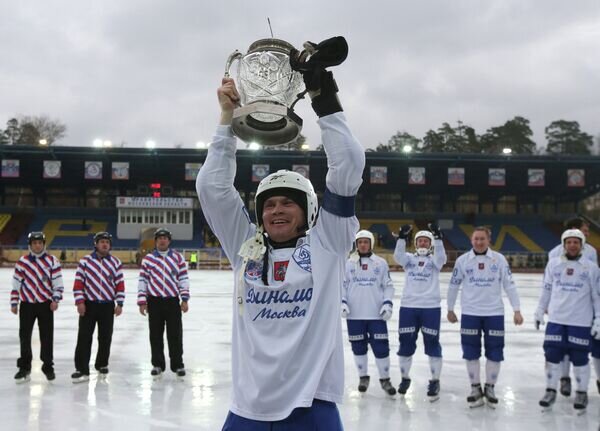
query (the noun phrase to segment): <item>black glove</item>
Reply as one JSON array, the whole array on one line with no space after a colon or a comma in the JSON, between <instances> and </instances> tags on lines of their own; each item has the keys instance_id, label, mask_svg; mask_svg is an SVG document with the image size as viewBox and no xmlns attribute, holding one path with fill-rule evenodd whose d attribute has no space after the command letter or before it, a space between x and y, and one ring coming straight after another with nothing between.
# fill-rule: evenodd
<instances>
[{"instance_id":1,"label":"black glove","mask_svg":"<svg viewBox=\"0 0 600 431\"><path fill-rule=\"evenodd\" d=\"M292 69L301 73L307 90L311 93L312 105L314 111L321 117L335 113L343 110L337 96L338 88L332 73L325 70L326 67L335 66L340 64L346 59L348 52L348 46L346 41L343 37L340 36L328 39L318 44L311 42L306 42L304 45L306 49L301 52L293 48L290 52L290 65Z\"/></svg>"},{"instance_id":2,"label":"black glove","mask_svg":"<svg viewBox=\"0 0 600 431\"><path fill-rule=\"evenodd\" d=\"M427 225L429 229L432 233L435 239L439 239L439 240L443 239L444 236L443 233L439 227L437 223L433 222L435 223L430 223Z\"/></svg>"},{"instance_id":3,"label":"black glove","mask_svg":"<svg viewBox=\"0 0 600 431\"><path fill-rule=\"evenodd\" d=\"M412 225L407 225L409 224L401 226L398 235L399 239L404 239L404 240L408 239L411 233L412 229Z\"/></svg>"}]
</instances>

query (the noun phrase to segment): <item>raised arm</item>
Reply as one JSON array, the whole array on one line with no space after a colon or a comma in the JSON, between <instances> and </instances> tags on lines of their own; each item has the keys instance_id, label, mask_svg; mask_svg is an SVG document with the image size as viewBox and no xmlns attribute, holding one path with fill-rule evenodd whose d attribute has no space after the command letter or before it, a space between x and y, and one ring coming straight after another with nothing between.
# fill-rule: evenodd
<instances>
[{"instance_id":1,"label":"raised arm","mask_svg":"<svg viewBox=\"0 0 600 431\"><path fill-rule=\"evenodd\" d=\"M435 267L440 271L447 262L447 256L445 250L444 243L443 245L443 240L437 238L434 242L433 263Z\"/></svg>"},{"instance_id":2,"label":"raised arm","mask_svg":"<svg viewBox=\"0 0 600 431\"><path fill-rule=\"evenodd\" d=\"M319 124L321 128L323 144L327 155L328 169L326 180L326 189L323 199L322 206L316 226L324 248L335 253L346 253L351 249L354 236L359 226L358 221L355 216L354 202L358 189L362 182L362 173L364 169L365 161L364 149L355 138L348 127L345 116L341 111L319 119Z\"/></svg>"},{"instance_id":3,"label":"raised arm","mask_svg":"<svg viewBox=\"0 0 600 431\"><path fill-rule=\"evenodd\" d=\"M231 129L231 120L235 106L240 99L232 79L224 78L222 84L217 93L221 110L221 120L209 149L206 160L199 173L196 182L196 187L202 210L210 227L219 240L227 256L235 268L241 261L238 252L242 243L255 232L255 227L251 222L247 211L238 193L234 187L234 180L236 172L236 142Z\"/></svg>"}]
</instances>

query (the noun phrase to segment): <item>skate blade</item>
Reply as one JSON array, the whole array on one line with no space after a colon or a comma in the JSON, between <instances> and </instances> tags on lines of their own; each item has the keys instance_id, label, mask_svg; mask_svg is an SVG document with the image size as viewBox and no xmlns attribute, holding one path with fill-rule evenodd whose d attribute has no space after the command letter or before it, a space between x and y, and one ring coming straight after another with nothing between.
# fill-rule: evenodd
<instances>
[{"instance_id":1,"label":"skate blade","mask_svg":"<svg viewBox=\"0 0 600 431\"><path fill-rule=\"evenodd\" d=\"M581 409L574 409L575 413L577 416L581 416L581 415L585 414L587 409L585 408Z\"/></svg>"},{"instance_id":2,"label":"skate blade","mask_svg":"<svg viewBox=\"0 0 600 431\"><path fill-rule=\"evenodd\" d=\"M440 398L439 394L434 396L428 396L429 402L432 403L433 403L439 400Z\"/></svg>"},{"instance_id":3,"label":"skate blade","mask_svg":"<svg viewBox=\"0 0 600 431\"><path fill-rule=\"evenodd\" d=\"M80 378L72 379L72 383L77 384L87 382L89 381L89 377L84 377Z\"/></svg>"},{"instance_id":4,"label":"skate blade","mask_svg":"<svg viewBox=\"0 0 600 431\"><path fill-rule=\"evenodd\" d=\"M161 379L162 381L162 373L156 376L152 376L152 380L156 382L160 381Z\"/></svg>"},{"instance_id":5,"label":"skate blade","mask_svg":"<svg viewBox=\"0 0 600 431\"><path fill-rule=\"evenodd\" d=\"M469 403L469 407L472 409L482 407L484 405L484 401L482 400L478 401L472 402Z\"/></svg>"},{"instance_id":6,"label":"skate blade","mask_svg":"<svg viewBox=\"0 0 600 431\"><path fill-rule=\"evenodd\" d=\"M541 408L541 412L544 413L548 413L552 411L553 407L553 405L549 405L551 406L540 406Z\"/></svg>"},{"instance_id":7,"label":"skate blade","mask_svg":"<svg viewBox=\"0 0 600 431\"><path fill-rule=\"evenodd\" d=\"M19 379L15 379L15 383L18 384L23 384L29 382L31 380L29 376Z\"/></svg>"}]
</instances>

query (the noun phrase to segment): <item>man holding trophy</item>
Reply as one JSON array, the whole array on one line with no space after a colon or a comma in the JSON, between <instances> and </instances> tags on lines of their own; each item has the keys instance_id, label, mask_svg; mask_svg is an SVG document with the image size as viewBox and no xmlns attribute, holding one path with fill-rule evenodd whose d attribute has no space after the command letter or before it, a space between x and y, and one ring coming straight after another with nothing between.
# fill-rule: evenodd
<instances>
[{"instance_id":1,"label":"man holding trophy","mask_svg":"<svg viewBox=\"0 0 600 431\"><path fill-rule=\"evenodd\" d=\"M220 241L234 269L235 301L233 308L232 366L233 385L231 406L223 430L343 430L336 404L342 401L344 386L344 373L341 323L339 318L344 265L359 225L354 213L354 199L360 185L365 162L364 150L350 131L337 96L337 87L332 74L325 67L339 65L347 56L347 46L344 38L336 37L317 44L307 43L302 53L290 48L287 53L251 52L241 60L241 70L252 61L257 60L242 78L239 90L232 79L225 77L217 92L221 113L221 120L196 183L199 199L209 225ZM240 137L251 135L254 131L239 132L239 127L253 127L266 137L264 123L271 123L273 130L283 130L291 122L302 125L288 107L271 100L255 110L247 96L261 79L273 83L270 74L277 73L277 58L284 81L294 83L294 76L301 76L312 99L312 107L318 116L329 167L321 209L311 182L300 174L284 170L269 175L260 182L255 198L256 223L252 223L234 186L236 141L234 133ZM282 144L292 136L287 129L284 136L271 142ZM267 38L281 46L285 42Z\"/></svg>"}]
</instances>

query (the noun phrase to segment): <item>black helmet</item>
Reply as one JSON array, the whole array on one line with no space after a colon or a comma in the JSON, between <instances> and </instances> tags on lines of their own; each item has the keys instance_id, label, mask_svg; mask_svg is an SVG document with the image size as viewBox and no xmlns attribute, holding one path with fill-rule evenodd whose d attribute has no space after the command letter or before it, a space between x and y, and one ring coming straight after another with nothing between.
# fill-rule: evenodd
<instances>
[{"instance_id":1,"label":"black helmet","mask_svg":"<svg viewBox=\"0 0 600 431\"><path fill-rule=\"evenodd\" d=\"M41 240L45 245L46 241L46 238L44 233L40 231L33 231L28 234L28 244L31 245L32 241L37 240Z\"/></svg>"},{"instance_id":2,"label":"black helmet","mask_svg":"<svg viewBox=\"0 0 600 431\"><path fill-rule=\"evenodd\" d=\"M154 236L155 241L159 236L166 236L171 242L172 238L172 234L168 229L164 228L159 228L155 231Z\"/></svg>"},{"instance_id":3,"label":"black helmet","mask_svg":"<svg viewBox=\"0 0 600 431\"><path fill-rule=\"evenodd\" d=\"M99 240L104 239L108 239L112 246L112 236L110 233L103 231L101 232L99 232L94 235L94 244L97 244Z\"/></svg>"}]
</instances>

